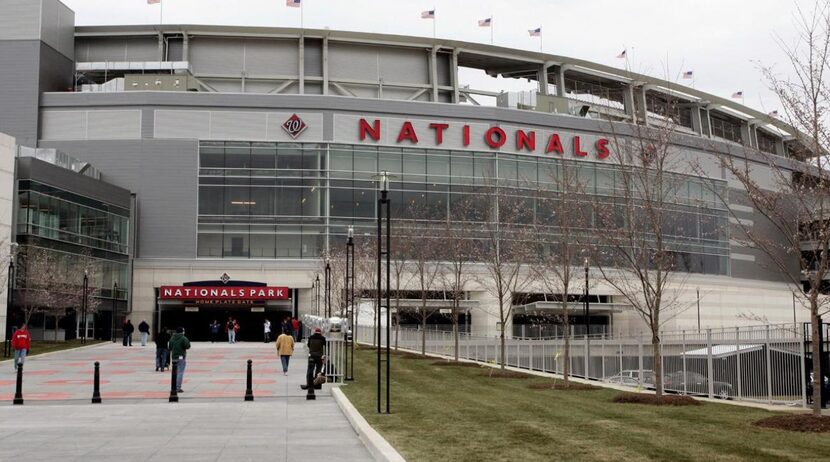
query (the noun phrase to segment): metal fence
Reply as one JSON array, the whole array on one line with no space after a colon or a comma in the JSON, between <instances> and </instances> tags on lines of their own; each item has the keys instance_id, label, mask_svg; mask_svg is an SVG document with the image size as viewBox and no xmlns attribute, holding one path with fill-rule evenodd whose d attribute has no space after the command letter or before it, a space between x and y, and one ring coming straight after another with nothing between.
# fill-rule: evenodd
<instances>
[{"instance_id":1,"label":"metal fence","mask_svg":"<svg viewBox=\"0 0 830 462\"><path fill-rule=\"evenodd\" d=\"M807 406L805 375L805 349L803 325L788 324L661 333L661 356L663 360L664 389L668 392L774 404ZM654 386L654 356L650 336L614 337L602 335L572 337L570 352L570 371L573 376L633 387L650 388ZM509 338L506 342L506 364L514 367L559 374L564 372L564 338L523 339ZM401 328L391 333L392 347L421 351L422 334L426 334L426 352L451 357L455 351L452 331ZM472 335L462 332L459 336L459 358L488 363L500 363L500 342L497 336ZM357 331L359 342L373 344L377 331L369 326L360 326Z\"/></svg>"}]
</instances>

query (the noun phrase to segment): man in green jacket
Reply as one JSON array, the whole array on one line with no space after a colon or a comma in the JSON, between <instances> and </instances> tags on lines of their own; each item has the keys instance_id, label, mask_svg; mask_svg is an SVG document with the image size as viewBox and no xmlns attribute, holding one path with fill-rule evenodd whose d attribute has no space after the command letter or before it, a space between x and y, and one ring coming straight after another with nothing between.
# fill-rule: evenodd
<instances>
[{"instance_id":1,"label":"man in green jacket","mask_svg":"<svg viewBox=\"0 0 830 462\"><path fill-rule=\"evenodd\" d=\"M179 326L169 342L169 347L176 372L176 385L178 394L182 392L182 387L183 377L186 365L186 354L191 345L188 339L184 334L184 328Z\"/></svg>"}]
</instances>

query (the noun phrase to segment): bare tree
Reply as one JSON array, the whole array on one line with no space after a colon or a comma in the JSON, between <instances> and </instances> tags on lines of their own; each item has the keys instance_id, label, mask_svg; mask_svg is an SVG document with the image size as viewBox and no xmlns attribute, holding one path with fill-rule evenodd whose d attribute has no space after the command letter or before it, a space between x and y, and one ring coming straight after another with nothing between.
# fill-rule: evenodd
<instances>
[{"instance_id":1,"label":"bare tree","mask_svg":"<svg viewBox=\"0 0 830 462\"><path fill-rule=\"evenodd\" d=\"M648 327L651 338L656 392L659 400L663 393L663 370L660 331L664 323L688 307L678 298L686 282L686 273L681 271L677 263L679 255L676 238L682 227L683 212L674 210L681 192L686 185L686 177L680 174L684 167L673 147L674 124L668 117L664 122L653 122L649 125L629 125L624 135L616 132L616 126L610 123L613 149L610 158L616 169L616 200L603 202L595 201L596 227L604 231L597 234L600 245L592 247L592 264L598 268L604 280L627 301Z\"/></svg>"},{"instance_id":2,"label":"bare tree","mask_svg":"<svg viewBox=\"0 0 830 462\"><path fill-rule=\"evenodd\" d=\"M560 314L555 318L564 328L563 374L565 387L569 386L571 336L569 307L574 289L580 279L581 258L586 256L581 246L584 237L580 232L588 228L591 216L590 207L586 207L585 187L579 180L579 166L564 163L557 169L552 168L548 175L554 179L551 188L539 191L536 225L537 242L540 247L533 266L533 274L549 294L558 294L560 305Z\"/></svg>"},{"instance_id":3,"label":"bare tree","mask_svg":"<svg viewBox=\"0 0 830 462\"><path fill-rule=\"evenodd\" d=\"M780 101L780 116L789 126L787 131L794 137L787 152L776 150L771 142L763 143L763 134L758 135L757 149L748 149L742 158L718 152L721 165L744 188L746 200L762 218L750 227L745 220L735 220L741 239L765 255L769 265L795 287L804 286L804 290L794 290L794 294L810 312L813 379L813 415L821 416L822 379L827 373L821 370L819 336L819 326L822 315L827 313L830 301L824 288L830 273L830 177L827 168L827 154L830 147L830 129L827 118L830 107L830 2L823 0L816 2L812 11L797 10L794 23L799 36L793 45L779 39L779 45L787 56L790 78L783 78L772 67L761 67L763 74ZM764 184L755 170L768 170L773 184Z\"/></svg>"}]
</instances>

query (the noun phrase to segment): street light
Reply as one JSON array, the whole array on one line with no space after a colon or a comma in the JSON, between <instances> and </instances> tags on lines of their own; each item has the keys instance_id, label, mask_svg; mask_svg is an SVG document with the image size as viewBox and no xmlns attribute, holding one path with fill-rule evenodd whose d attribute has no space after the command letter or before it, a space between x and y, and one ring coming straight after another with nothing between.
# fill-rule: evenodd
<instances>
[{"instance_id":1,"label":"street light","mask_svg":"<svg viewBox=\"0 0 830 462\"><path fill-rule=\"evenodd\" d=\"M376 306L378 310L377 323L377 337L378 341L377 350L377 412L381 414L381 333L380 309L383 306L381 302L385 299L386 313L386 402L385 413L390 414L390 329L391 320L390 311L390 250L391 246L390 239L391 234L390 205L390 200L388 196L390 178L387 171L383 171L377 176L380 195L377 204L377 279ZM383 283L382 262L386 265L385 271L386 275L385 295L383 291ZM384 222L386 226L384 240L384 232L383 228Z\"/></svg>"},{"instance_id":2,"label":"street light","mask_svg":"<svg viewBox=\"0 0 830 462\"><path fill-rule=\"evenodd\" d=\"M589 261L587 256L584 259L585 285L585 317L586 337L590 332L590 324L589 299L590 295L589 290Z\"/></svg>"},{"instance_id":3,"label":"street light","mask_svg":"<svg viewBox=\"0 0 830 462\"><path fill-rule=\"evenodd\" d=\"M697 300L697 319L698 333L702 332L701 331L700 309L700 288L698 287L696 288Z\"/></svg>"},{"instance_id":4,"label":"street light","mask_svg":"<svg viewBox=\"0 0 830 462\"><path fill-rule=\"evenodd\" d=\"M116 303L118 286L117 281L113 281L112 304L112 315L111 339L114 344L116 342L116 338L115 334L116 330L116 326L117 302Z\"/></svg>"},{"instance_id":5,"label":"street light","mask_svg":"<svg viewBox=\"0 0 830 462\"><path fill-rule=\"evenodd\" d=\"M82 339L82 343L85 344L87 335L87 307L88 285L88 269L85 268L84 271L83 283L82 314L82 326L83 330Z\"/></svg>"},{"instance_id":6,"label":"street light","mask_svg":"<svg viewBox=\"0 0 830 462\"><path fill-rule=\"evenodd\" d=\"M330 262L327 257L325 267L325 308L325 312L326 318L331 318L331 269Z\"/></svg>"},{"instance_id":7,"label":"street light","mask_svg":"<svg viewBox=\"0 0 830 462\"><path fill-rule=\"evenodd\" d=\"M315 293L315 312L316 316L320 316L320 281L319 272L316 276L314 287Z\"/></svg>"},{"instance_id":8,"label":"street light","mask_svg":"<svg viewBox=\"0 0 830 462\"><path fill-rule=\"evenodd\" d=\"M349 381L354 380L354 347L356 331L356 327L354 307L354 230L353 226L348 226L348 237L346 245L346 278L345 282L346 294L346 303L347 315L352 338L349 341L349 330L347 329L345 339L347 348L346 355L346 365L345 369L346 375L345 380Z\"/></svg>"},{"instance_id":9,"label":"street light","mask_svg":"<svg viewBox=\"0 0 830 462\"><path fill-rule=\"evenodd\" d=\"M15 273L15 263L18 246L17 242L12 242L9 247L8 285L7 294L7 314L11 313L14 301ZM4 357L9 357L11 354L11 337L14 333L10 331L12 326L7 326L7 333L4 346Z\"/></svg>"}]
</instances>

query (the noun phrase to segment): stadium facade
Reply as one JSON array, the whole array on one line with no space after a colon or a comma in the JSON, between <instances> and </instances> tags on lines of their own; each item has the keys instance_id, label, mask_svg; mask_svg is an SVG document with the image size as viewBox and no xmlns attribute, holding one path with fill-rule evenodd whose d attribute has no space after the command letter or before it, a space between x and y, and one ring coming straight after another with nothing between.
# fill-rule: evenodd
<instances>
[{"instance_id":1,"label":"stadium facade","mask_svg":"<svg viewBox=\"0 0 830 462\"><path fill-rule=\"evenodd\" d=\"M742 196L739 184L720 167L714 150L749 157L754 149L776 154L785 160L800 151L787 125L733 101L655 78L568 57L450 40L310 29L176 25L75 27L73 12L56 0L0 0L0 131L13 136L15 145L58 152L95 166L105 183L130 191L128 237L122 243L127 263L112 270L119 274L96 281L103 297L114 279L120 282L118 296L128 306L118 315L202 331L209 321L235 315L258 334L262 318L308 313L316 309L314 284L323 254L344 244L348 226L359 236L374 234L377 190L374 179L381 170L392 174L392 204L423 203L439 221L453 216L452 201L497 183L508 186L544 185L556 165L578 165L591 195L614 196L615 166L611 161L607 120L648 124L671 118L677 125L673 149L685 163L695 160L696 173L682 172L687 185L675 204L689 225L677 232L689 273L682 296L690 308L667 322L666 329L744 324L750 318L779 322L803 320L806 313L795 309L791 289L758 251L730 237L730 223L753 224L761 219ZM627 333L645 330L637 315L593 273L591 323L609 331ZM477 90L460 82L459 68L539 83L528 99L516 102L515 94ZM473 331L495 328L495 297L475 280L469 284L464 305ZM15 215L5 206L8 240L22 241L21 227L36 212L43 216L61 212L20 202L13 193ZM767 164L752 163L759 182L772 188L775 182ZM61 240L65 219L50 221L56 229L42 239ZM715 197L714 190L727 191L728 205ZM543 295L545 289L529 285L524 292ZM496 106L478 105L480 99L496 99Z\"/></svg>"}]
</instances>

